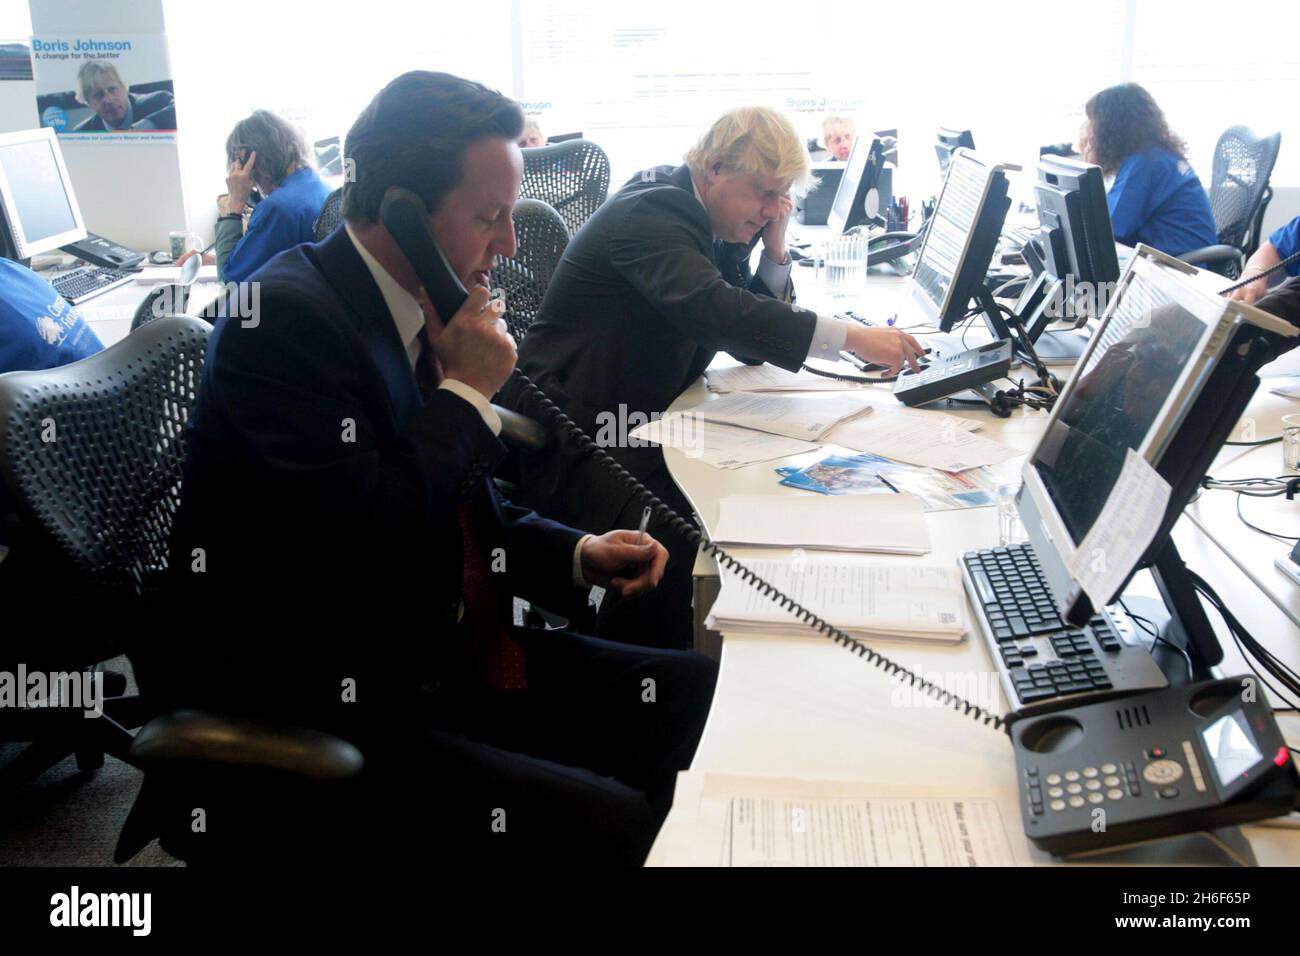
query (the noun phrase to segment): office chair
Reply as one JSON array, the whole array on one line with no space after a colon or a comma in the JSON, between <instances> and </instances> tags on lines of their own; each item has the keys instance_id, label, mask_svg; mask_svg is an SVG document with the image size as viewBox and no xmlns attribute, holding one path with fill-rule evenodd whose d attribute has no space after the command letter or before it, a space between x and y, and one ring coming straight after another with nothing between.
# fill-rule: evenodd
<instances>
[{"instance_id":1,"label":"office chair","mask_svg":"<svg viewBox=\"0 0 1300 956\"><path fill-rule=\"evenodd\" d=\"M339 224L342 220L342 188L340 187L328 195L313 228L315 241L319 242L326 238Z\"/></svg>"},{"instance_id":2,"label":"office chair","mask_svg":"<svg viewBox=\"0 0 1300 956\"><path fill-rule=\"evenodd\" d=\"M1241 275L1246 261L1259 246L1264 213L1272 197L1269 181L1280 147L1280 132L1258 138L1248 127L1234 126L1225 131L1218 140L1213 164L1210 201L1219 243L1181 256L1182 260L1234 279Z\"/></svg>"},{"instance_id":3,"label":"office chair","mask_svg":"<svg viewBox=\"0 0 1300 956\"><path fill-rule=\"evenodd\" d=\"M525 168L520 190L520 197L542 200L555 209L565 222L570 234L574 234L606 199L610 180L610 164L607 156L599 146L587 139L577 139L542 147L522 149Z\"/></svg>"},{"instance_id":4,"label":"office chair","mask_svg":"<svg viewBox=\"0 0 1300 956\"><path fill-rule=\"evenodd\" d=\"M500 258L492 276L492 286L504 290L506 309L505 317L511 333L517 342L521 340L536 317L551 279L570 238L568 230L559 214L544 201L533 199L520 199L511 213L517 239L517 251L514 257Z\"/></svg>"},{"instance_id":5,"label":"office chair","mask_svg":"<svg viewBox=\"0 0 1300 956\"><path fill-rule=\"evenodd\" d=\"M47 608L48 632L7 628L0 646L3 660L24 660L29 668L84 673L127 649L118 636L129 632L165 565L168 531L178 502L182 457L181 433L195 397L209 327L199 319L170 317L149 323L110 348L78 362L48 370L15 372L0 376L0 477L22 521L19 541L3 566L8 594L23 594L23 604ZM105 752L127 761L131 738L127 728L140 726L147 714L139 698L122 696L125 684L106 689L105 716L89 719L61 707L3 713L4 739L33 741L0 775L7 786L26 782L75 752L81 769L98 768ZM20 647L17 643L32 632L41 635Z\"/></svg>"},{"instance_id":6,"label":"office chair","mask_svg":"<svg viewBox=\"0 0 1300 956\"><path fill-rule=\"evenodd\" d=\"M167 284L158 286L150 290L137 308L130 326L130 331L133 332L157 318L167 315L183 314L188 302L189 288L179 284Z\"/></svg>"}]
</instances>

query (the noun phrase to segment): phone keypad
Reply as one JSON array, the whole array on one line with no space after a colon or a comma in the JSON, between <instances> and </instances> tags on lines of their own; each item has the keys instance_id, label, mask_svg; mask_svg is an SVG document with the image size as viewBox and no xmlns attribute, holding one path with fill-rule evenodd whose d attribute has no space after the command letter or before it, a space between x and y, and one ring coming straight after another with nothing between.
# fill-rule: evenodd
<instances>
[{"instance_id":1,"label":"phone keypad","mask_svg":"<svg viewBox=\"0 0 1300 956\"><path fill-rule=\"evenodd\" d=\"M1106 803L1141 796L1142 790L1138 769L1132 761L1126 761L1118 764L1111 762L1062 771L1053 772L1040 777L1036 769L1025 771L1026 800L1032 813L1037 816ZM1172 764L1178 769L1176 775L1167 768L1158 771L1159 783L1163 785L1182 778L1182 767L1175 761L1160 761ZM1153 784L1157 783L1149 774L1152 765L1148 765L1143 774Z\"/></svg>"}]
</instances>

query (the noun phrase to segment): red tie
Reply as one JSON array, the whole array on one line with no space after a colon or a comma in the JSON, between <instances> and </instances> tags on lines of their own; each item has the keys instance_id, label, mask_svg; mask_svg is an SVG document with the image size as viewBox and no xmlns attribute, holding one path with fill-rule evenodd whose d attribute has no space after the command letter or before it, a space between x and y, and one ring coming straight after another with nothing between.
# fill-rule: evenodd
<instances>
[{"instance_id":1,"label":"red tie","mask_svg":"<svg viewBox=\"0 0 1300 956\"><path fill-rule=\"evenodd\" d=\"M479 543L472 503L466 502L458 507L458 518L462 534L463 554L462 595L480 675L488 685L500 690L526 689L526 656L522 649L510 636L501 614L503 601L498 589L496 575L492 570ZM441 367L422 329L420 334L421 350L416 362L416 379L422 400L427 400L443 379Z\"/></svg>"}]
</instances>

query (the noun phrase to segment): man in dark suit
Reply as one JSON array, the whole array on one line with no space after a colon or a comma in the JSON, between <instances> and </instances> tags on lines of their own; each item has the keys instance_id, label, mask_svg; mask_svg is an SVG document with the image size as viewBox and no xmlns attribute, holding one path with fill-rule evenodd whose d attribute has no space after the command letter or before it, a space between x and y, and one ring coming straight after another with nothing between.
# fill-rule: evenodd
<instances>
[{"instance_id":1,"label":"man in dark suit","mask_svg":"<svg viewBox=\"0 0 1300 956\"><path fill-rule=\"evenodd\" d=\"M569 244L554 275L537 318L520 346L520 368L601 445L617 435L621 444L607 450L680 515L691 509L669 476L659 447L624 447L625 428L608 426L659 414L700 375L720 350L751 363L769 362L794 371L809 357L836 358L843 347L895 371L923 352L914 338L895 329L869 329L795 306L785 236L792 207L789 190L807 180L810 165L803 144L790 122L772 109L753 107L732 110L717 121L677 168L662 166L637 175L591 217ZM532 503L563 521L600 529L636 527L642 508L637 496L610 483L595 463L570 451L559 455L523 457L521 482ZM672 552L665 581L653 595L606 596L597 632L661 646L687 647L692 642L690 576L696 550L659 522L651 526ZM757 271L751 274L749 256L759 242L764 246ZM529 410L509 386L502 399Z\"/></svg>"},{"instance_id":2,"label":"man in dark suit","mask_svg":"<svg viewBox=\"0 0 1300 956\"><path fill-rule=\"evenodd\" d=\"M100 60L87 60L78 71L78 100L91 108L95 114L77 125L73 132L101 132L134 128L139 129L175 129L174 101L171 92L159 90L144 94L130 93L112 62ZM160 120L166 110L166 122Z\"/></svg>"},{"instance_id":3,"label":"man in dark suit","mask_svg":"<svg viewBox=\"0 0 1300 956\"><path fill-rule=\"evenodd\" d=\"M181 639L153 640L139 655L142 688L167 703L270 716L342 734L362 746L372 790L383 795L373 824L401 832L402 850L435 849L440 858L640 863L670 802L675 773L689 764L709 706L717 668L694 653L655 652L571 634L511 626L512 593L562 611L590 583L633 594L655 587L667 557L662 545L627 532L590 536L506 503L490 477L504 453L499 420L488 401L514 369L515 346L484 285L497 256L515 252L511 213L522 175L517 104L478 84L444 74L413 72L391 82L359 117L346 139L357 177L344 188L345 225L318 245L301 245L276 257L249 280L258 296L232 294L210 340L189 446L171 564L181 612L191 621ZM423 198L439 245L470 295L455 316L437 316L406 256L377 218L384 193L398 185Z\"/></svg>"}]
</instances>

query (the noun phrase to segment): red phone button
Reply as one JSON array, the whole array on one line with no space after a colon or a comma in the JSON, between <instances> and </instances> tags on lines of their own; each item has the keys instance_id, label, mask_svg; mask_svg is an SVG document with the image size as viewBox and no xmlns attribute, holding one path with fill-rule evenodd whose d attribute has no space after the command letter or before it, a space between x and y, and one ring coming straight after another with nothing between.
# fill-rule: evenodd
<instances>
[{"instance_id":1,"label":"red phone button","mask_svg":"<svg viewBox=\"0 0 1300 956\"><path fill-rule=\"evenodd\" d=\"M1279 748L1274 760L1275 765L1280 766L1278 767L1284 766L1289 758L1289 753L1288 748L1284 746Z\"/></svg>"}]
</instances>

